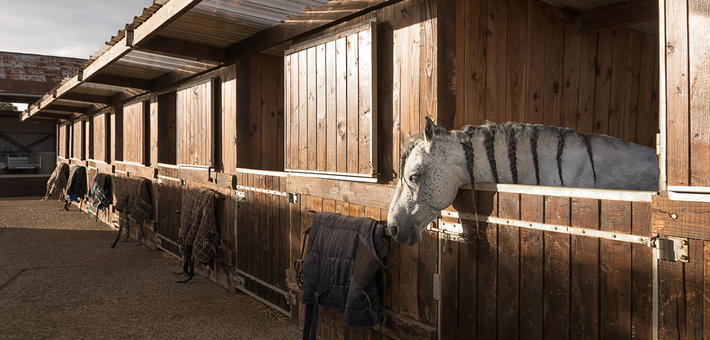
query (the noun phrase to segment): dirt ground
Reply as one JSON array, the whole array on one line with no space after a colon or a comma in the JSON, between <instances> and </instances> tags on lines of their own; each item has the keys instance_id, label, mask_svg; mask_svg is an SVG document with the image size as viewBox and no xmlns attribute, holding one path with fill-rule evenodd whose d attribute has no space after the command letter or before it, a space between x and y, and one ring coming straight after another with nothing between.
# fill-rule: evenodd
<instances>
[{"instance_id":1,"label":"dirt ground","mask_svg":"<svg viewBox=\"0 0 710 340\"><path fill-rule=\"evenodd\" d=\"M0 201L0 339L300 339L300 331L288 320L245 294L231 292L198 275L185 285L174 282L182 277L172 274L182 270L179 261L163 253L152 250L132 240L119 242L115 249L109 248L116 235L116 230L92 219L73 205L68 213L62 210L63 204L55 199L43 202L36 198L6 198Z\"/></svg>"}]
</instances>

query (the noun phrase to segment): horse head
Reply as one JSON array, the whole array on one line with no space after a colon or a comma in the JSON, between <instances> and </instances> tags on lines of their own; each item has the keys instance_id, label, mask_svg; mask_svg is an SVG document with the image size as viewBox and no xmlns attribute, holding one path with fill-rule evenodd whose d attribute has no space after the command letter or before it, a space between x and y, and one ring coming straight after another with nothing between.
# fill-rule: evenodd
<instances>
[{"instance_id":1,"label":"horse head","mask_svg":"<svg viewBox=\"0 0 710 340\"><path fill-rule=\"evenodd\" d=\"M460 187L470 182L466 162L465 152L460 142L455 139L453 134L445 129L438 127L427 117L424 134L410 138L402 151L402 156L399 180L388 212L388 230L395 241L412 246L421 240L421 233L425 226L432 222L441 212L453 202Z\"/></svg>"}]
</instances>

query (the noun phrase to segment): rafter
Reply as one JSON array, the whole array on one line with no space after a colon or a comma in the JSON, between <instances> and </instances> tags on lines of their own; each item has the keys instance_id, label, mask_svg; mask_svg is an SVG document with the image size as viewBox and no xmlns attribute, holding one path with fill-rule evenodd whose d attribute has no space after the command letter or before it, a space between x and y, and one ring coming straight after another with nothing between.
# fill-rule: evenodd
<instances>
[{"instance_id":1,"label":"rafter","mask_svg":"<svg viewBox=\"0 0 710 340\"><path fill-rule=\"evenodd\" d=\"M630 1L624 1L593 9L582 13L575 18L575 28L580 35L589 32L596 32L605 29L631 25L658 19L658 3L654 0L632 0Z\"/></svg>"},{"instance_id":2,"label":"rafter","mask_svg":"<svg viewBox=\"0 0 710 340\"><path fill-rule=\"evenodd\" d=\"M225 49L209 45L161 36L156 36L152 38L136 47L142 51L175 57L196 60L205 60L221 62L225 61Z\"/></svg>"},{"instance_id":3,"label":"rafter","mask_svg":"<svg viewBox=\"0 0 710 340\"><path fill-rule=\"evenodd\" d=\"M151 90L151 81L148 79L142 79L116 75L102 74L97 74L86 80L86 82L100 84L117 86L126 87L145 90Z\"/></svg>"}]
</instances>

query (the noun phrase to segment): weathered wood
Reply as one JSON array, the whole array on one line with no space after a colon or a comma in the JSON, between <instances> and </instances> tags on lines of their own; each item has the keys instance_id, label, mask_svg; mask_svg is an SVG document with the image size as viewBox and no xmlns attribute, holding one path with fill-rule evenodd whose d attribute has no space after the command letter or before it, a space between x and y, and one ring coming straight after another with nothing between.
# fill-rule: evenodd
<instances>
[{"instance_id":1,"label":"weathered wood","mask_svg":"<svg viewBox=\"0 0 710 340\"><path fill-rule=\"evenodd\" d=\"M306 52L307 64L306 77L307 81L306 85L307 111L306 117L307 127L307 144L302 147L306 147L307 159L307 168L301 170L306 170L317 171L317 158L318 152L317 147L317 95L316 91L318 85L316 81L316 47L310 47Z\"/></svg>"},{"instance_id":2,"label":"weathered wood","mask_svg":"<svg viewBox=\"0 0 710 340\"><path fill-rule=\"evenodd\" d=\"M582 34L590 32L595 32L607 29L636 24L650 21L658 19L658 12L654 1L650 0L635 0L615 3L583 12L575 20L576 28L578 33Z\"/></svg>"},{"instance_id":3,"label":"weathered wood","mask_svg":"<svg viewBox=\"0 0 710 340\"><path fill-rule=\"evenodd\" d=\"M477 293L476 332L481 339L490 339L497 338L498 310L498 301L497 301L499 281L497 275L489 275L485 273L498 273L498 225L487 223L479 223L477 233L477 271L479 274L477 278ZM498 212L498 202L499 194L491 192L478 192L478 214L482 215L497 216ZM459 333L460 337L466 335Z\"/></svg>"},{"instance_id":4,"label":"weathered wood","mask_svg":"<svg viewBox=\"0 0 710 340\"><path fill-rule=\"evenodd\" d=\"M145 107L145 102L139 101L140 102L129 103L123 107L123 138L124 144L123 148L124 152L124 161L139 163L143 163L145 160L144 153L145 147L144 143L145 129L144 113Z\"/></svg>"},{"instance_id":5,"label":"weathered wood","mask_svg":"<svg viewBox=\"0 0 710 340\"><path fill-rule=\"evenodd\" d=\"M707 227L707 223L710 219L710 203L702 202L672 201L666 195L656 195L652 204L653 212L653 219L652 232L660 234L704 240L710 240L710 231Z\"/></svg>"},{"instance_id":6,"label":"weathered wood","mask_svg":"<svg viewBox=\"0 0 710 340\"><path fill-rule=\"evenodd\" d=\"M667 185L676 185L685 186L690 185L690 120L689 110L690 96L688 35L688 8L686 2L671 2L666 4L665 21L666 40L662 44L666 46L665 55L666 61L665 65L667 112L666 121L660 123L665 125L667 137L666 152Z\"/></svg>"},{"instance_id":7,"label":"weathered wood","mask_svg":"<svg viewBox=\"0 0 710 340\"><path fill-rule=\"evenodd\" d=\"M708 114L710 107L710 72L707 67L710 62L710 43L707 38L710 33L710 7L705 1L697 0L690 0L688 4L688 40L689 72L687 77L690 81L688 90L691 95L689 99L689 113L690 163L690 185L697 186L710 186L710 131L710 118Z\"/></svg>"},{"instance_id":8,"label":"weathered wood","mask_svg":"<svg viewBox=\"0 0 710 340\"><path fill-rule=\"evenodd\" d=\"M653 316L653 264L656 260L652 251L649 247L639 244L633 244L631 256L633 262L632 265L632 328L633 334L639 338L653 338L652 322ZM631 232L635 235L651 235L651 204L647 203L632 203L632 227Z\"/></svg>"},{"instance_id":9,"label":"weathered wood","mask_svg":"<svg viewBox=\"0 0 710 340\"><path fill-rule=\"evenodd\" d=\"M86 102L88 103L107 104L111 104L111 97L104 96L91 94L80 93L76 93L72 92L73 93L67 93L58 98L61 99Z\"/></svg>"},{"instance_id":10,"label":"weathered wood","mask_svg":"<svg viewBox=\"0 0 710 340\"><path fill-rule=\"evenodd\" d=\"M571 316L570 339L599 339L599 312L600 308L599 291L599 239L583 236L573 235L570 241L570 249L571 253L570 260ZM572 198L571 203L571 226L589 229L599 229L599 201L594 199L582 199Z\"/></svg>"},{"instance_id":11,"label":"weathered wood","mask_svg":"<svg viewBox=\"0 0 710 340\"><path fill-rule=\"evenodd\" d=\"M526 52L527 67L526 78L526 95L525 102L526 108L522 117L522 121L534 124L539 124L543 122L544 94L544 83L545 76L544 72L546 43L545 38L546 31L547 5L534 0L530 0L528 10L528 36Z\"/></svg>"},{"instance_id":12,"label":"weathered wood","mask_svg":"<svg viewBox=\"0 0 710 340\"><path fill-rule=\"evenodd\" d=\"M595 87L594 122L593 132L596 133L608 134L609 125L609 118L611 87L611 80L613 68L613 30L602 31L598 34L597 53L597 65Z\"/></svg>"},{"instance_id":13,"label":"weathered wood","mask_svg":"<svg viewBox=\"0 0 710 340\"><path fill-rule=\"evenodd\" d=\"M609 240L600 240L600 273L601 283L600 287L601 309L601 327L600 334L601 338L613 337L622 334L631 334L632 279L631 274L632 265L630 256L631 250L631 244ZM600 211L600 230L624 233L631 233L631 220L632 214L630 202L601 202Z\"/></svg>"},{"instance_id":14,"label":"weathered wood","mask_svg":"<svg viewBox=\"0 0 710 340\"><path fill-rule=\"evenodd\" d=\"M545 284L544 291L544 334L546 339L569 339L571 317L570 308L570 236L551 232L544 232L544 243L545 258L544 263L545 268L544 279ZM545 223L569 225L570 220L570 198L563 198L546 196L545 201Z\"/></svg>"},{"instance_id":15,"label":"weathered wood","mask_svg":"<svg viewBox=\"0 0 710 340\"><path fill-rule=\"evenodd\" d=\"M521 279L520 286L520 320L520 334L525 334L528 339L543 339L543 315L540 311L540 306L544 306L543 290L544 286L544 273L545 269L543 232L538 230L520 229L520 257L520 275ZM522 220L534 222L545 222L545 215L544 196L534 195L521 195L520 212Z\"/></svg>"},{"instance_id":16,"label":"weathered wood","mask_svg":"<svg viewBox=\"0 0 710 340\"><path fill-rule=\"evenodd\" d=\"M176 137L178 141L177 150L177 164L204 166L212 166L213 151L214 115L213 109L214 95L212 83L212 79L201 80L196 84L189 84L177 91L176 124L177 128Z\"/></svg>"},{"instance_id":17,"label":"weathered wood","mask_svg":"<svg viewBox=\"0 0 710 340\"><path fill-rule=\"evenodd\" d=\"M394 187L381 185L370 184L348 181L333 180L289 175L287 178L287 191L302 194L338 200L356 204L365 204L369 206L387 209L391 202L392 195L394 194Z\"/></svg>"},{"instance_id":18,"label":"weathered wood","mask_svg":"<svg viewBox=\"0 0 710 340\"><path fill-rule=\"evenodd\" d=\"M519 338L520 300L520 232L518 227L500 225L498 236L498 259L499 263L497 275L499 280L498 299L498 337L510 339ZM499 193L498 212L498 217L514 219L520 219L520 194Z\"/></svg>"},{"instance_id":19,"label":"weathered wood","mask_svg":"<svg viewBox=\"0 0 710 340\"><path fill-rule=\"evenodd\" d=\"M545 59L544 72L545 76L543 89L544 93L542 119L543 124L554 126L559 126L561 123L561 107L563 82L562 80L564 64L564 37L565 27L564 22L565 18L564 14L564 10L553 6L547 6L547 19L545 39Z\"/></svg>"}]
</instances>

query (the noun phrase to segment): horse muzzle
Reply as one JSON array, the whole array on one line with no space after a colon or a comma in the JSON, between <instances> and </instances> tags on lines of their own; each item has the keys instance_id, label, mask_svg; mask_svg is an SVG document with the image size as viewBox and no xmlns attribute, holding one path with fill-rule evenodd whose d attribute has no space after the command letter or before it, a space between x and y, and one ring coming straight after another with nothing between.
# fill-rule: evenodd
<instances>
[{"instance_id":1,"label":"horse muzzle","mask_svg":"<svg viewBox=\"0 0 710 340\"><path fill-rule=\"evenodd\" d=\"M410 246L411 246L417 243L421 240L421 236L419 232L415 228L411 227L401 224L400 225L394 224L392 225L388 224L388 230L390 234L396 242Z\"/></svg>"}]
</instances>

